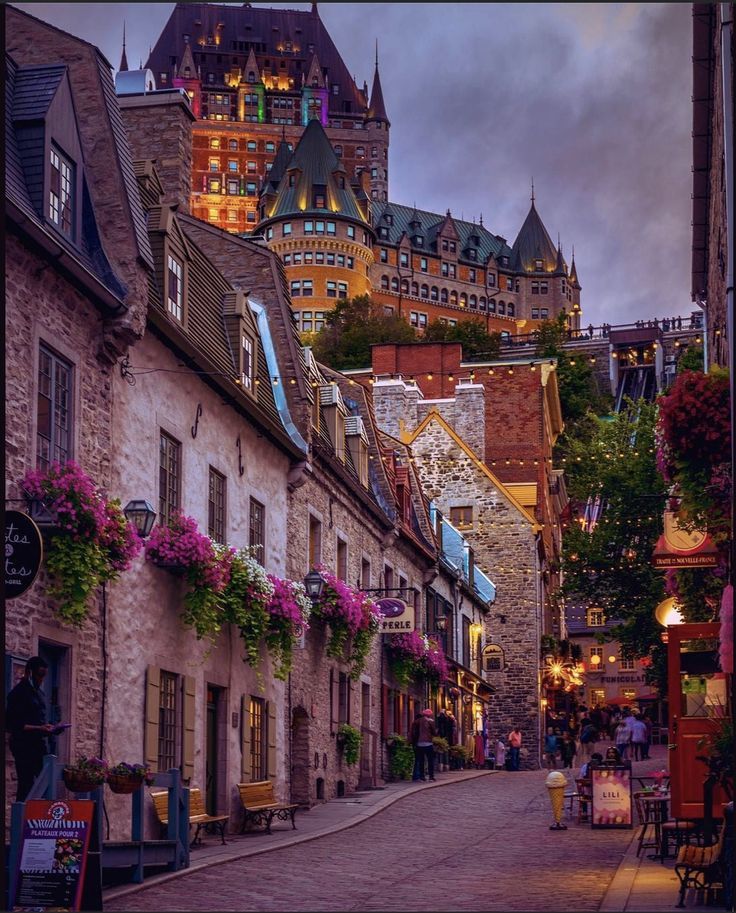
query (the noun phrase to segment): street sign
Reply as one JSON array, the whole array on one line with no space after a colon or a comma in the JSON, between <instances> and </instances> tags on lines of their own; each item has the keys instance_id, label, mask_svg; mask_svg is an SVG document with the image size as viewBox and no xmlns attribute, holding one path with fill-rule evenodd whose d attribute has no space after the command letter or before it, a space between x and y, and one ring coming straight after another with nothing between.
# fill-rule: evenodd
<instances>
[{"instance_id":1,"label":"street sign","mask_svg":"<svg viewBox=\"0 0 736 913\"><path fill-rule=\"evenodd\" d=\"M38 573L43 557L43 545L40 531L33 520L26 514L19 511L11 510L5 512L5 599L11 599L19 597L31 587Z\"/></svg>"},{"instance_id":2,"label":"street sign","mask_svg":"<svg viewBox=\"0 0 736 913\"><path fill-rule=\"evenodd\" d=\"M381 633L385 634L410 632L415 630L415 612L414 607L409 605L403 600L391 597L387 597L376 601L376 607L382 614Z\"/></svg>"}]
</instances>

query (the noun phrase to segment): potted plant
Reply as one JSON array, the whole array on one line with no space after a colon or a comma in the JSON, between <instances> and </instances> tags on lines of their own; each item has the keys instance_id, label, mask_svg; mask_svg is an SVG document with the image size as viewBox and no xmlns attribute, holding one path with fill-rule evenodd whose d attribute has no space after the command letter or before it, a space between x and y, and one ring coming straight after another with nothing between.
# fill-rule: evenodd
<instances>
[{"instance_id":1,"label":"potted plant","mask_svg":"<svg viewBox=\"0 0 736 913\"><path fill-rule=\"evenodd\" d=\"M362 738L361 732L356 728L346 723L341 723L338 729L337 736L337 745L343 752L343 756L345 761L348 766L353 766L358 763Z\"/></svg>"},{"instance_id":2,"label":"potted plant","mask_svg":"<svg viewBox=\"0 0 736 913\"><path fill-rule=\"evenodd\" d=\"M148 765L138 764L130 764L125 761L108 768L107 783L112 792L119 794L130 794L138 790L143 784L152 785L154 781L154 775Z\"/></svg>"},{"instance_id":3,"label":"potted plant","mask_svg":"<svg viewBox=\"0 0 736 913\"><path fill-rule=\"evenodd\" d=\"M80 628L87 617L89 596L100 583L112 580L128 567L142 546L136 530L126 519L118 501L107 499L88 475L73 460L64 464L52 463L47 471L35 470L27 473L21 484L26 496L33 502L41 503L47 510L53 524L47 535L46 562L51 578L49 594L56 602L55 613L62 621Z\"/></svg>"},{"instance_id":4,"label":"potted plant","mask_svg":"<svg viewBox=\"0 0 736 913\"><path fill-rule=\"evenodd\" d=\"M464 746L458 744L449 747L450 769L456 769L454 770L464 769L469 757L468 753Z\"/></svg>"},{"instance_id":5,"label":"potted plant","mask_svg":"<svg viewBox=\"0 0 736 913\"><path fill-rule=\"evenodd\" d=\"M387 738L386 743L389 750L390 764L389 770L392 778L398 780L409 780L413 773L415 758L414 749L407 739L396 733L391 733Z\"/></svg>"},{"instance_id":6,"label":"potted plant","mask_svg":"<svg viewBox=\"0 0 736 913\"><path fill-rule=\"evenodd\" d=\"M62 778L67 788L73 792L87 792L97 789L107 781L108 767L107 761L96 757L90 758L83 756L74 765L66 765L62 771Z\"/></svg>"}]
</instances>

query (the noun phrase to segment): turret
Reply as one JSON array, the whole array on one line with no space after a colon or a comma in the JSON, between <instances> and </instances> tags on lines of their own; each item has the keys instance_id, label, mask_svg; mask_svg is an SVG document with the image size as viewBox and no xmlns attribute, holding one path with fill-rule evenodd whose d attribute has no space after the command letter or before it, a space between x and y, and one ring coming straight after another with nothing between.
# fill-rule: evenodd
<instances>
[{"instance_id":1,"label":"turret","mask_svg":"<svg viewBox=\"0 0 736 913\"><path fill-rule=\"evenodd\" d=\"M128 71L129 67L128 66L126 51L126 44L125 25L125 21L123 24L123 40L122 49L121 60L119 68L119 72L123 72Z\"/></svg>"},{"instance_id":2,"label":"turret","mask_svg":"<svg viewBox=\"0 0 736 913\"><path fill-rule=\"evenodd\" d=\"M313 119L317 119L325 127L328 123L328 109L329 95L327 83L321 69L318 57L315 53L312 57L302 89L301 110L301 122L305 126Z\"/></svg>"},{"instance_id":3,"label":"turret","mask_svg":"<svg viewBox=\"0 0 736 913\"><path fill-rule=\"evenodd\" d=\"M201 82L194 61L190 45L188 40L185 44L184 50L179 68L172 81L172 85L176 88L181 88L186 91L190 99L193 112L196 118L201 118Z\"/></svg>"}]
</instances>

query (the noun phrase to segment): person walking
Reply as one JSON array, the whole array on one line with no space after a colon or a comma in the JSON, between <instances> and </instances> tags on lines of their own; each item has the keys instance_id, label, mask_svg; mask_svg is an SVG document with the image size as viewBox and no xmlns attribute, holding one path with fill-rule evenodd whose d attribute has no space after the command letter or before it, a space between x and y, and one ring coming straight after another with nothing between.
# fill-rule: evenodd
<instances>
[{"instance_id":1,"label":"person walking","mask_svg":"<svg viewBox=\"0 0 736 913\"><path fill-rule=\"evenodd\" d=\"M586 717L581 723L580 737L581 755L582 759L589 759L598 733L596 728L590 719Z\"/></svg>"},{"instance_id":2,"label":"person walking","mask_svg":"<svg viewBox=\"0 0 736 913\"><path fill-rule=\"evenodd\" d=\"M544 740L544 753L545 761L549 770L557 770L557 765L556 761L557 755L557 737L554 733L554 729L550 725L547 730Z\"/></svg>"},{"instance_id":3,"label":"person walking","mask_svg":"<svg viewBox=\"0 0 736 913\"><path fill-rule=\"evenodd\" d=\"M647 732L645 745L644 746L644 752L643 759L649 759L650 755L649 753L652 740L652 736L653 724L651 718L646 713L643 717L643 721L646 727Z\"/></svg>"},{"instance_id":4,"label":"person walking","mask_svg":"<svg viewBox=\"0 0 736 913\"><path fill-rule=\"evenodd\" d=\"M631 731L632 735L631 742L633 754L633 760L644 760L646 755L647 729L646 724L639 715L636 715L631 726Z\"/></svg>"},{"instance_id":5,"label":"person walking","mask_svg":"<svg viewBox=\"0 0 736 913\"><path fill-rule=\"evenodd\" d=\"M563 763L563 768L567 768L571 769L573 766L573 761L576 751L575 741L574 740L569 732L564 732L562 739L561 755Z\"/></svg>"},{"instance_id":6,"label":"person walking","mask_svg":"<svg viewBox=\"0 0 736 913\"><path fill-rule=\"evenodd\" d=\"M631 742L631 730L626 718L622 717L618 723L615 730L614 737L615 747L621 759L626 759L629 746Z\"/></svg>"},{"instance_id":7,"label":"person walking","mask_svg":"<svg viewBox=\"0 0 736 913\"><path fill-rule=\"evenodd\" d=\"M412 724L410 736L415 752L415 772L420 774L413 779L425 780L425 759L430 781L434 781L434 752L433 739L437 733L434 721L434 715L431 709L427 708L417 716Z\"/></svg>"},{"instance_id":8,"label":"person walking","mask_svg":"<svg viewBox=\"0 0 736 913\"><path fill-rule=\"evenodd\" d=\"M522 733L518 727L514 727L509 734L507 739L509 746L511 764L510 765L511 770L520 771L520 753L522 742Z\"/></svg>"},{"instance_id":9,"label":"person walking","mask_svg":"<svg viewBox=\"0 0 736 913\"><path fill-rule=\"evenodd\" d=\"M47 752L47 736L54 732L55 727L46 722L46 713L44 695L40 689L48 670L48 665L40 656L34 656L27 661L24 676L8 694L6 714L6 728L10 734L9 747L14 759L17 775L17 788L16 801L24 801L42 769L44 756Z\"/></svg>"}]
</instances>

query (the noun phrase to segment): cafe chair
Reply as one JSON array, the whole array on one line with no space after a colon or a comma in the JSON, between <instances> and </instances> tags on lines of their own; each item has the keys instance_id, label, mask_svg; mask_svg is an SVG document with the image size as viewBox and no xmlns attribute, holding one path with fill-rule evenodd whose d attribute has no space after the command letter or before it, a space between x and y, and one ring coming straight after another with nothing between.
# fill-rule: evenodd
<instances>
[{"instance_id":1,"label":"cafe chair","mask_svg":"<svg viewBox=\"0 0 736 913\"><path fill-rule=\"evenodd\" d=\"M575 780L578 805L577 823L589 822L592 802L592 781L586 778L581 778Z\"/></svg>"},{"instance_id":2,"label":"cafe chair","mask_svg":"<svg viewBox=\"0 0 736 913\"><path fill-rule=\"evenodd\" d=\"M683 845L688 845L699 840L700 828L698 823L692 819L678 818L672 818L661 823L661 832L662 854L663 858L669 857L669 851L670 839L674 840L676 852Z\"/></svg>"},{"instance_id":3,"label":"cafe chair","mask_svg":"<svg viewBox=\"0 0 736 913\"><path fill-rule=\"evenodd\" d=\"M645 802L645 797L650 794L640 791L635 791L633 795L638 821L641 826L638 842L636 854L638 858L643 849L654 848L658 853L659 849L657 829L656 812L655 807ZM649 834L646 832L651 829Z\"/></svg>"}]
</instances>

